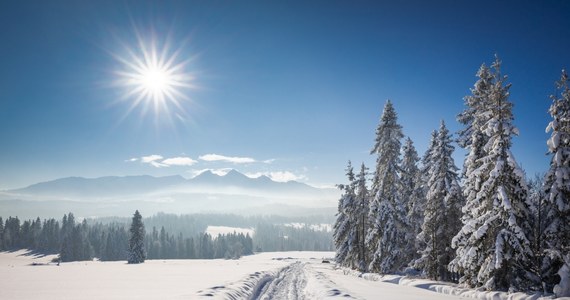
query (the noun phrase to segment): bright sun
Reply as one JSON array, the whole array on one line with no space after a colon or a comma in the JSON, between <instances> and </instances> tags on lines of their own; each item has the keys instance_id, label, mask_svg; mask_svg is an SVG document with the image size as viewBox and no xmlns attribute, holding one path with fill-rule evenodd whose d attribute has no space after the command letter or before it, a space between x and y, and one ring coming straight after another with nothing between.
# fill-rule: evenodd
<instances>
[{"instance_id":1,"label":"bright sun","mask_svg":"<svg viewBox=\"0 0 570 300\"><path fill-rule=\"evenodd\" d=\"M142 107L142 114L153 110L155 117L165 115L170 118L174 114L180 119L186 114L184 101L189 99L186 93L187 89L194 88L194 76L186 70L188 65L192 58L180 59L182 55L182 48L171 52L167 41L160 49L155 39L145 40L137 34L138 47L135 49L125 46L126 56L113 55L121 64L121 70L116 72L118 77L115 83L126 90L122 99L130 102L131 104L127 114L138 107Z\"/></svg>"},{"instance_id":2,"label":"bright sun","mask_svg":"<svg viewBox=\"0 0 570 300\"><path fill-rule=\"evenodd\" d=\"M155 69L148 69L141 77L141 83L149 92L154 93L164 93L170 86L172 80L168 74L165 70Z\"/></svg>"}]
</instances>

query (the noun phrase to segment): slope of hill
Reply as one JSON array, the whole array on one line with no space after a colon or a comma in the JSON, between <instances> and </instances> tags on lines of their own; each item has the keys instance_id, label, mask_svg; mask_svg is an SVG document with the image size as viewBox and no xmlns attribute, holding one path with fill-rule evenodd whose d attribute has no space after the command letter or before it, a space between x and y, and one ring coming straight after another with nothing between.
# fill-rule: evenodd
<instances>
[{"instance_id":1,"label":"slope of hill","mask_svg":"<svg viewBox=\"0 0 570 300\"><path fill-rule=\"evenodd\" d=\"M110 176L95 178L71 177L58 179L51 181L34 184L24 188L8 191L8 192L16 194L74 198L83 198L113 196L133 195L146 193L184 183L186 180L181 176L177 176L156 177L145 175L139 176L126 176L122 177L116 176Z\"/></svg>"}]
</instances>

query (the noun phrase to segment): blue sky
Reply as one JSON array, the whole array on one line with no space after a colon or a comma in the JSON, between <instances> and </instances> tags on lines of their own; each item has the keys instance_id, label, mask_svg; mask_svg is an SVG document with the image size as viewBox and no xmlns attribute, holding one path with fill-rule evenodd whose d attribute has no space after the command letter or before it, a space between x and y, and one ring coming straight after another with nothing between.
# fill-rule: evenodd
<instances>
[{"instance_id":1,"label":"blue sky","mask_svg":"<svg viewBox=\"0 0 570 300\"><path fill-rule=\"evenodd\" d=\"M68 176L96 177L110 175L180 175L190 177L200 170L234 168L249 174L268 174L283 180L295 178L318 186L343 182L346 160L373 165L374 157L367 155L373 143L375 129L386 99L393 101L405 134L412 138L420 153L424 152L431 132L443 118L454 132L460 128L454 118L463 108L463 99L476 80L475 74L481 63L491 63L496 52L503 61L503 71L512 83L511 98L515 105L515 122L522 134L514 140L514 155L529 174L546 171L548 163L544 130L549 120L547 111L561 68L570 68L570 1L397 1L230 1L1 1L0 9L0 190ZM182 119L171 113L146 111L139 105L127 115L132 100L124 99L126 88L117 85L117 72L124 68L116 58L126 56L126 47L138 52L135 33L148 42L153 35L159 45L168 39L172 48L180 50L179 60L190 60L183 71L192 75L194 88L182 89L189 99L180 102L186 113ZM462 153L458 152L456 164L462 166Z\"/></svg>"}]
</instances>

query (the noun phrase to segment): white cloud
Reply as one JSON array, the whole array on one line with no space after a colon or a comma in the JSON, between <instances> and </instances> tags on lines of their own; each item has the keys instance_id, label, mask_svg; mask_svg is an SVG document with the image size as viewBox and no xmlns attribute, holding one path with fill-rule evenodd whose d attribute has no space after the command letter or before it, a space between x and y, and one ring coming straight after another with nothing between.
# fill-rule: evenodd
<instances>
[{"instance_id":1,"label":"white cloud","mask_svg":"<svg viewBox=\"0 0 570 300\"><path fill-rule=\"evenodd\" d=\"M145 156L141 157L141 161L144 163L149 163L155 161L164 159L163 158L163 156L159 155L148 155L150 156Z\"/></svg>"},{"instance_id":2,"label":"white cloud","mask_svg":"<svg viewBox=\"0 0 570 300\"><path fill-rule=\"evenodd\" d=\"M268 176L269 172L247 172L243 174L250 178L257 178L263 176Z\"/></svg>"},{"instance_id":3,"label":"white cloud","mask_svg":"<svg viewBox=\"0 0 570 300\"><path fill-rule=\"evenodd\" d=\"M219 161L230 162L236 164L241 164L258 162L254 159L249 157L231 157L215 154L207 154L205 155L199 156L200 160L212 162L213 161Z\"/></svg>"},{"instance_id":4,"label":"white cloud","mask_svg":"<svg viewBox=\"0 0 570 300\"><path fill-rule=\"evenodd\" d=\"M164 158L160 155L148 155L150 156L145 156L141 157L141 162L144 163L149 164L155 167L159 168L164 167L168 167L168 165L164 164L159 161L163 159Z\"/></svg>"},{"instance_id":5,"label":"white cloud","mask_svg":"<svg viewBox=\"0 0 570 300\"><path fill-rule=\"evenodd\" d=\"M161 163L170 166L191 166L197 163L197 161L189 157L175 157L173 158L169 158L162 161Z\"/></svg>"},{"instance_id":6,"label":"white cloud","mask_svg":"<svg viewBox=\"0 0 570 300\"><path fill-rule=\"evenodd\" d=\"M166 158L161 155L155 154L146 156L138 158L131 158L124 161L127 162L134 162L139 161L142 163L147 164L159 168L173 166L192 166L198 163L198 161L186 156ZM270 159L259 161L250 157L232 157L212 153L199 156L199 160L207 162L227 162L235 164L261 163L268 164L274 163L275 159ZM203 169L205 170L209 170L215 173L224 175L230 169Z\"/></svg>"},{"instance_id":7,"label":"white cloud","mask_svg":"<svg viewBox=\"0 0 570 300\"><path fill-rule=\"evenodd\" d=\"M270 172L269 176L272 180L280 182L285 182L293 180L297 181L301 180L305 180L307 179L305 175L297 175L291 172L287 171L278 171L276 172Z\"/></svg>"},{"instance_id":8,"label":"white cloud","mask_svg":"<svg viewBox=\"0 0 570 300\"><path fill-rule=\"evenodd\" d=\"M245 175L251 178L257 178L261 176L266 176L277 182L281 182L296 181L307 180L307 177L304 175L297 175L289 171L273 171L271 172L261 172L249 173L245 173Z\"/></svg>"},{"instance_id":9,"label":"white cloud","mask_svg":"<svg viewBox=\"0 0 570 300\"><path fill-rule=\"evenodd\" d=\"M189 166L193 165L198 162L189 157L181 157L165 158L161 155L153 154L154 155L144 156L140 158L141 163L145 163L158 168L174 166ZM132 158L126 161L133 162L139 160L138 158Z\"/></svg>"}]
</instances>

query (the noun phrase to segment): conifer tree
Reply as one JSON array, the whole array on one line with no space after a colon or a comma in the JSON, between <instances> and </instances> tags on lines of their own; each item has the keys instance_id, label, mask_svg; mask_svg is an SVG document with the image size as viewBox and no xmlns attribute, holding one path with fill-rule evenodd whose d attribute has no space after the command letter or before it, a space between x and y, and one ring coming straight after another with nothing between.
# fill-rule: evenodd
<instances>
[{"instance_id":1,"label":"conifer tree","mask_svg":"<svg viewBox=\"0 0 570 300\"><path fill-rule=\"evenodd\" d=\"M542 283L543 292L551 293L556 282L557 278L552 278L558 269L553 266L551 257L546 254L547 245L546 242L545 229L548 223L548 218L549 206L544 193L544 177L537 174L535 177L528 180L529 191L530 215L529 220L531 231L527 236L531 244L531 248L533 253L533 261L531 267L531 271L539 277Z\"/></svg>"},{"instance_id":2,"label":"conifer tree","mask_svg":"<svg viewBox=\"0 0 570 300\"><path fill-rule=\"evenodd\" d=\"M354 219L356 220L357 232L357 236L356 251L358 256L357 261L357 269L364 272L367 271L367 252L365 240L367 229L367 222L369 206L369 192L367 186L367 181L368 169L362 162L360 171L358 175L356 175L355 188L355 205L356 209Z\"/></svg>"},{"instance_id":3,"label":"conifer tree","mask_svg":"<svg viewBox=\"0 0 570 300\"><path fill-rule=\"evenodd\" d=\"M142 221L142 217L138 210L136 210L132 219L132 222L129 231L130 234L129 241L128 264L133 264L144 263L146 256L144 245L144 240L145 232L144 225Z\"/></svg>"},{"instance_id":4,"label":"conifer tree","mask_svg":"<svg viewBox=\"0 0 570 300\"><path fill-rule=\"evenodd\" d=\"M376 130L376 139L371 154L377 154L376 165L372 189L373 199L370 206L369 221L370 226L368 231L366 240L372 254L369 265L370 272L389 273L398 271L407 264L406 245L411 238L409 234L409 228L406 217L407 211L399 193L401 184L399 174L401 140L403 137L402 128L397 122L397 115L389 99L386 104L379 124Z\"/></svg>"},{"instance_id":5,"label":"conifer tree","mask_svg":"<svg viewBox=\"0 0 570 300\"><path fill-rule=\"evenodd\" d=\"M463 204L461 190L458 181L458 169L455 165L452 156L454 148L451 144L452 140L448 130L442 120L433 148L431 152L431 163L428 172L428 190L424 221L421 228L422 230L418 237L426 247L421 252L421 257L415 262L415 266L421 268L429 278L440 280L448 280L452 279L446 268L455 254L450 248L451 238L460 230L460 211Z\"/></svg>"},{"instance_id":6,"label":"conifer tree","mask_svg":"<svg viewBox=\"0 0 570 300\"><path fill-rule=\"evenodd\" d=\"M69 213L63 217L61 231L62 241L60 253L60 260L65 262L66 261L72 261L76 260L77 255L75 250L74 243L73 244L74 238L73 233L75 226L75 219L73 214Z\"/></svg>"},{"instance_id":7,"label":"conifer tree","mask_svg":"<svg viewBox=\"0 0 570 300\"><path fill-rule=\"evenodd\" d=\"M468 153L464 161L462 172L463 182L463 192L465 199L465 204L462 210L462 223L465 225L475 221L478 217L476 208L480 204L477 200L477 194L480 189L480 183L484 174L476 171L482 164L482 159L485 154L484 147L487 144L488 138L481 129L483 125L488 121L489 117L486 113L489 109L490 96L492 88L492 77L491 70L483 63L479 69L476 75L478 79L471 90L471 95L464 97L464 101L466 108L457 117L458 122L464 125L464 128L458 132L458 145L468 151ZM469 256L467 252L470 248L466 245L472 233L473 228L467 228L465 232L461 229L452 240L452 247L456 249L456 258L450 263L449 268L453 273L462 274L465 272L465 262L460 262L458 259ZM461 281L471 286L477 286L477 280L472 276L462 276ZM470 256L473 261L478 261L481 253L471 253Z\"/></svg>"},{"instance_id":8,"label":"conifer tree","mask_svg":"<svg viewBox=\"0 0 570 300\"><path fill-rule=\"evenodd\" d=\"M429 141L428 147L426 151L422 157L421 160L422 165L420 169L422 174L422 183L426 186L425 190L427 190L427 182L429 178L428 174L429 170L431 167L432 155L434 147L435 149L438 134L437 130L433 130L431 134L430 143Z\"/></svg>"},{"instance_id":9,"label":"conifer tree","mask_svg":"<svg viewBox=\"0 0 570 300\"><path fill-rule=\"evenodd\" d=\"M476 161L479 165L474 168L469 164L465 166L471 170L473 176L467 177L470 187L467 196L467 203L464 208L463 227L459 233L453 240L453 246L457 248L457 256L451 265L452 271L462 271L464 275L460 281L475 286L482 286L491 290L503 290L528 288L530 274L526 271L532 254L526 233L530 231L528 222L529 212L529 205L526 198L528 193L524 173L517 164L510 150L512 135L518 134L517 128L513 126L512 103L508 100L510 84L505 84L505 79L500 72L500 62L497 58L492 66L492 83L486 100L487 106L485 110L476 109L474 119L486 120L479 129L487 141L482 149L484 155ZM470 156L476 146L477 138L472 138ZM478 133L474 131L472 136L476 137Z\"/></svg>"},{"instance_id":10,"label":"conifer tree","mask_svg":"<svg viewBox=\"0 0 570 300\"><path fill-rule=\"evenodd\" d=\"M545 176L544 185L545 200L548 211L547 216L548 223L545 230L545 240L548 251L544 267L545 275L550 283L558 270L564 267L564 256L570 256L570 94L569 77L564 69L561 78L556 84L559 95L551 95L552 103L549 110L552 120L548 125L547 132L551 132L551 136L547 143L548 151L551 155L550 167ZM566 266L567 270L570 266Z\"/></svg>"},{"instance_id":11,"label":"conifer tree","mask_svg":"<svg viewBox=\"0 0 570 300\"><path fill-rule=\"evenodd\" d=\"M338 186L343 192L338 204L338 208L337 219L333 228L333 239L336 250L336 255L335 259L338 264L344 266L353 267L357 267L357 254L355 251L353 243L356 237L357 223L354 219L355 205L355 196L354 187L355 177L350 160L346 170L346 174L349 184L344 185L342 184Z\"/></svg>"},{"instance_id":12,"label":"conifer tree","mask_svg":"<svg viewBox=\"0 0 570 300\"><path fill-rule=\"evenodd\" d=\"M409 241L408 254L411 262L419 257L417 252L420 250L420 243L416 238L420 232L424 217L425 202L425 194L423 188L422 175L418 166L420 159L411 139L408 136L402 149L403 154L401 168L401 189L400 193L407 208L407 219L410 226L410 234L413 239Z\"/></svg>"},{"instance_id":13,"label":"conifer tree","mask_svg":"<svg viewBox=\"0 0 570 300\"><path fill-rule=\"evenodd\" d=\"M483 63L479 69L476 75L478 79L471 90L471 95L464 97L464 101L466 109L457 116L457 121L465 126L459 131L457 141L460 147L473 151L467 157L471 159L464 160L466 164L471 164L482 156L483 147L486 143L487 138L481 130L481 126L489 119L489 116L483 113L488 109L490 99L490 95L493 84L493 75L491 69ZM464 165L464 176L468 169ZM470 165L469 167L475 167Z\"/></svg>"}]
</instances>

